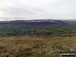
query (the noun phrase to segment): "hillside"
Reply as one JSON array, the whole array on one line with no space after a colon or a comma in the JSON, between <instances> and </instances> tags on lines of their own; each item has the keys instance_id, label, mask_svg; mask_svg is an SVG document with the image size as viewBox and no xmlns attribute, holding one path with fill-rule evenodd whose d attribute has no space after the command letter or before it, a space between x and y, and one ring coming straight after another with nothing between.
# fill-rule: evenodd
<instances>
[{"instance_id":1,"label":"hillside","mask_svg":"<svg viewBox=\"0 0 76 57\"><path fill-rule=\"evenodd\" d=\"M74 25L75 27L76 23L76 20L64 20L64 22L68 24L73 26Z\"/></svg>"},{"instance_id":2,"label":"hillside","mask_svg":"<svg viewBox=\"0 0 76 57\"><path fill-rule=\"evenodd\" d=\"M35 35L43 34L47 34L45 35L50 34L50 35L53 34L53 30L55 30L55 28L64 27L62 26L66 26L69 25L64 22L60 20L17 20L15 21L0 21L0 36L13 36L20 35L24 35L37 34Z\"/></svg>"},{"instance_id":3,"label":"hillside","mask_svg":"<svg viewBox=\"0 0 76 57\"><path fill-rule=\"evenodd\" d=\"M6 37L0 38L0 57L59 57L60 50L61 51L63 52L64 51L68 52L66 51L69 51L70 48L72 48L76 49L76 36L69 37L65 37L53 36L46 36L48 37L44 36L39 36L41 37L35 36L17 36L13 37Z\"/></svg>"},{"instance_id":4,"label":"hillside","mask_svg":"<svg viewBox=\"0 0 76 57\"><path fill-rule=\"evenodd\" d=\"M62 51L63 53L63 51L65 52L70 51L68 50L72 48L76 49L76 26L74 25L70 25L69 22L67 22L60 20L26 20L28 21L24 20L18 20L14 21L0 21L0 57L59 57L59 53Z\"/></svg>"}]
</instances>

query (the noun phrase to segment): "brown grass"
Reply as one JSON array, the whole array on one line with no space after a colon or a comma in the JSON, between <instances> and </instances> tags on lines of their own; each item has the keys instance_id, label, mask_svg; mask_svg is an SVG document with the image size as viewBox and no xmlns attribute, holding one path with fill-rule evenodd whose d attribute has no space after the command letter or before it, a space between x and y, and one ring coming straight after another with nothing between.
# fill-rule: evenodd
<instances>
[{"instance_id":1,"label":"brown grass","mask_svg":"<svg viewBox=\"0 0 76 57\"><path fill-rule=\"evenodd\" d=\"M75 48L76 50L76 37L75 36L73 37L65 37L51 36L43 37L45 36L36 37L38 36L17 36L15 37L1 38L0 39L0 57L59 57L59 52L62 51L68 51L68 49L73 48Z\"/></svg>"}]
</instances>

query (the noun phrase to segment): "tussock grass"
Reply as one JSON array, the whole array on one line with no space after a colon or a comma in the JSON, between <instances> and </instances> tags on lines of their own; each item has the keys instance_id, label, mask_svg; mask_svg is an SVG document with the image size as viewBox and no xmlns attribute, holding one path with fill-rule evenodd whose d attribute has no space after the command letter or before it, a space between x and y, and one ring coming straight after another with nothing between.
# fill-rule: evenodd
<instances>
[{"instance_id":1,"label":"tussock grass","mask_svg":"<svg viewBox=\"0 0 76 57\"><path fill-rule=\"evenodd\" d=\"M68 37L62 37L58 36L60 37L56 36L45 36L47 37L43 36L38 36L40 37L36 36L16 36L14 37L8 37L0 38L0 57L59 57L59 52L62 51L67 51L71 48L72 48L76 49L76 36Z\"/></svg>"}]
</instances>

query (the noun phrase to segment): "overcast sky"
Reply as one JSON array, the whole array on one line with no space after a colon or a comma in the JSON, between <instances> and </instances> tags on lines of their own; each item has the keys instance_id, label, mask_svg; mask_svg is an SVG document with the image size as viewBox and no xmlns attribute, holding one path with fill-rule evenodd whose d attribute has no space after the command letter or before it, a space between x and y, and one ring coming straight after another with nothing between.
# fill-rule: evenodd
<instances>
[{"instance_id":1,"label":"overcast sky","mask_svg":"<svg viewBox=\"0 0 76 57\"><path fill-rule=\"evenodd\" d=\"M26 19L24 20L31 19L76 19L76 0L0 0L0 20L9 20L22 19ZM10 18L5 18L8 17Z\"/></svg>"}]
</instances>

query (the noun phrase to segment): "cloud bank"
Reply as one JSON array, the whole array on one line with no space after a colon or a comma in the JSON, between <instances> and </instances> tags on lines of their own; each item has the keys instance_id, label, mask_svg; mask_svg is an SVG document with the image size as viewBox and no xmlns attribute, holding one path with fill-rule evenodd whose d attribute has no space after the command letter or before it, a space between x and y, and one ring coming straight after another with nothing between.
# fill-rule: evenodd
<instances>
[{"instance_id":1,"label":"cloud bank","mask_svg":"<svg viewBox=\"0 0 76 57\"><path fill-rule=\"evenodd\" d=\"M0 18L1 16L0 20L12 20L21 19L21 18L26 20L31 19L76 19L76 0L0 0ZM15 17L21 17L19 18L13 18ZM9 18L7 18L7 17L11 17ZM5 19L4 17L5 17L6 17Z\"/></svg>"}]
</instances>

